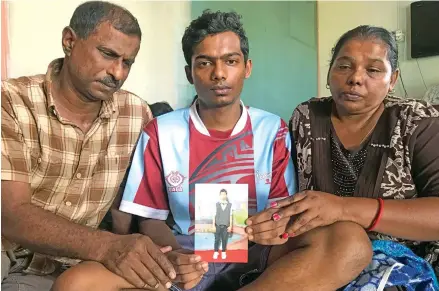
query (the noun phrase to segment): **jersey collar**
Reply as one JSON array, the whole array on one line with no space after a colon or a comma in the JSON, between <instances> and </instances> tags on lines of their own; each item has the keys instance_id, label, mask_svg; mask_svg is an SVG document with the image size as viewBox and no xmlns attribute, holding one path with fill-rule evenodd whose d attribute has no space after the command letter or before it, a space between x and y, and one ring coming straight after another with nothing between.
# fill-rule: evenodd
<instances>
[{"instance_id":1,"label":"jersey collar","mask_svg":"<svg viewBox=\"0 0 439 291\"><path fill-rule=\"evenodd\" d=\"M208 130L205 126L200 117L197 111L197 105L199 101L198 98L190 108L190 117L197 131L198 131L204 135L209 136L210 136L210 134ZM235 126L231 134L231 136L233 136L239 133L244 129L247 122L248 115L248 111L241 99L240 104L241 102L242 111L241 116Z\"/></svg>"}]
</instances>

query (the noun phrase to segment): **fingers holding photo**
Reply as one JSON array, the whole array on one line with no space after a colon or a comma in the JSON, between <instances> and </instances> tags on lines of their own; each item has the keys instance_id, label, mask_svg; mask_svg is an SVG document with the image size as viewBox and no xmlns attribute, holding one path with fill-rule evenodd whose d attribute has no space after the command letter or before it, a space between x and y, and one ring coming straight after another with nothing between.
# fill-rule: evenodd
<instances>
[{"instance_id":1,"label":"fingers holding photo","mask_svg":"<svg viewBox=\"0 0 439 291\"><path fill-rule=\"evenodd\" d=\"M190 289L194 287L198 284L202 277L208 270L208 263L201 261L200 256L192 254L192 252L187 250L181 249L182 250L173 251L168 254L168 258L173 264L177 274L176 278L172 281L175 283L181 288L185 290Z\"/></svg>"}]
</instances>

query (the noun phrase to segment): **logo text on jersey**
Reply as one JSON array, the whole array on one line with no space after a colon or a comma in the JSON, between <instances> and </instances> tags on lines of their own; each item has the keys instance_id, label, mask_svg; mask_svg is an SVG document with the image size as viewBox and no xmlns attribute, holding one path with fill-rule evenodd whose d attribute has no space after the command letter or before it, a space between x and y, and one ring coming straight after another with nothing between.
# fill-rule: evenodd
<instances>
[{"instance_id":1,"label":"logo text on jersey","mask_svg":"<svg viewBox=\"0 0 439 291\"><path fill-rule=\"evenodd\" d=\"M262 180L266 181L265 182L265 184L271 184L271 180L272 172L266 173L262 173L258 171L255 172L257 181Z\"/></svg>"},{"instance_id":2,"label":"logo text on jersey","mask_svg":"<svg viewBox=\"0 0 439 291\"><path fill-rule=\"evenodd\" d=\"M171 171L165 178L166 183L168 187L168 191L171 192L182 192L183 190L182 186L181 186L183 183L185 178L182 174L177 171Z\"/></svg>"}]
</instances>

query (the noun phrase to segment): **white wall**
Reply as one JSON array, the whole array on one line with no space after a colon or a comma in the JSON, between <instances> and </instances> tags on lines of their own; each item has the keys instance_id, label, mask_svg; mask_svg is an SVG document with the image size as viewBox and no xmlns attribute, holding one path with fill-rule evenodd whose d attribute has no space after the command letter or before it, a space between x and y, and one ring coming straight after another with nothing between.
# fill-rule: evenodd
<instances>
[{"instance_id":1,"label":"white wall","mask_svg":"<svg viewBox=\"0 0 439 291\"><path fill-rule=\"evenodd\" d=\"M318 30L318 42L319 96L327 96L331 93L326 88L326 75L328 70L331 50L340 36L347 31L359 25L366 24L380 26L392 31L398 29L403 31L406 36L406 40L399 44L400 54L400 66L404 84L409 98L418 98L424 95L426 88L439 83L439 57L420 58L416 60L410 59L408 52L408 48L410 44L409 34L410 30L409 6L411 2L407 1L356 1L352 2L344 1L319 1L317 6ZM405 96L400 80L396 89L396 93L401 96Z\"/></svg>"},{"instance_id":2,"label":"white wall","mask_svg":"<svg viewBox=\"0 0 439 291\"><path fill-rule=\"evenodd\" d=\"M112 1L127 8L138 20L143 34L141 48L127 80L123 88L139 95L150 103L166 100L173 106L184 106L188 101L181 100L184 96L183 92L189 87L184 72L184 61L180 42L185 27L190 23L190 2L186 0L170 2L130 1ZM46 0L34 1L9 1L10 31L10 76L15 77L34 74L45 73L51 60L63 56L61 45L61 31L69 22L74 10L82 1L74 0L50 1Z\"/></svg>"}]
</instances>

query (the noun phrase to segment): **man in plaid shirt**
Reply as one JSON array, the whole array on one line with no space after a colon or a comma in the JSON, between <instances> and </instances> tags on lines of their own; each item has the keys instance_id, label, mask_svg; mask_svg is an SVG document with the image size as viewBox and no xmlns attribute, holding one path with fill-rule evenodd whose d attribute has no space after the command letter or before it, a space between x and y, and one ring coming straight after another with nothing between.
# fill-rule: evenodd
<instances>
[{"instance_id":1,"label":"man in plaid shirt","mask_svg":"<svg viewBox=\"0 0 439 291\"><path fill-rule=\"evenodd\" d=\"M104 2L94 1L82 4L76 9L69 24L62 32L62 45L65 55L63 59L54 60L49 66L46 74L6 80L2 84L1 94L2 116L2 193L1 197L2 217L2 290L19 290L21 286L27 286L26 290L50 290L51 286L63 269L82 260L98 261L137 287L154 287L166 283L175 276L175 271L163 253L169 251L169 247L159 248L146 236L137 234L124 236L96 230L105 214L109 210L118 191L123 190L123 180L130 161L130 157L143 126L152 118L148 105L134 94L120 89L127 77L140 47L141 31L137 20L130 12L119 6Z\"/></svg>"}]
</instances>

